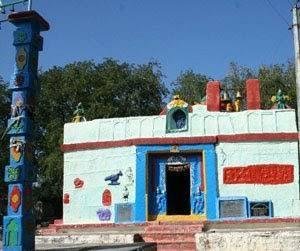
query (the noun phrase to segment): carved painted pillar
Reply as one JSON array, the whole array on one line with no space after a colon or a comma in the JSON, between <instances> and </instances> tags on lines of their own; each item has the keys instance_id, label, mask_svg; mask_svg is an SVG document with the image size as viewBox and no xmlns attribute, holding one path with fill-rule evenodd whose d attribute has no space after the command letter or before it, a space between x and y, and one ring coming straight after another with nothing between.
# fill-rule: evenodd
<instances>
[{"instance_id":1,"label":"carved painted pillar","mask_svg":"<svg viewBox=\"0 0 300 251\"><path fill-rule=\"evenodd\" d=\"M33 160L32 139L32 119L36 95L39 90L39 85L37 79L38 57L38 52L42 51L43 39L40 35L40 31L44 31L49 30L49 25L36 11L26 11L9 14L8 20L17 27L13 35L14 39L13 43L16 49L14 73L10 82L9 88L12 92L11 117L8 121L8 126L7 130L10 138L9 146L10 150L10 161L9 165L5 167L5 182L8 183L8 215L3 218L3 250L35 250L35 221L32 210L32 184L36 178Z\"/></svg>"}]
</instances>

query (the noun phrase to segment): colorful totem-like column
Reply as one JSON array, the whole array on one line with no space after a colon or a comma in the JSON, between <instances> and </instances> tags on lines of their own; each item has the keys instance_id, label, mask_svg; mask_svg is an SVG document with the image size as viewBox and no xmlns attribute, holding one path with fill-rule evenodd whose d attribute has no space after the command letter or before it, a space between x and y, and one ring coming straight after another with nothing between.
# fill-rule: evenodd
<instances>
[{"instance_id":1,"label":"colorful totem-like column","mask_svg":"<svg viewBox=\"0 0 300 251\"><path fill-rule=\"evenodd\" d=\"M15 68L14 73L9 85L9 88L12 92L11 117L8 121L7 133L10 138L10 161L9 165L5 167L5 182L8 183L8 200L7 215L3 220L3 250L22 250L31 251L35 249L35 221L32 210L32 184L36 178L33 156L32 141L32 119L36 95L39 90L39 85L37 79L38 57L38 52L42 51L43 39L40 35L40 31L45 31L49 29L49 25L36 11L26 11L22 12L13 13L8 16L8 21L15 25L16 29L13 34L16 51L15 60Z\"/></svg>"}]
</instances>

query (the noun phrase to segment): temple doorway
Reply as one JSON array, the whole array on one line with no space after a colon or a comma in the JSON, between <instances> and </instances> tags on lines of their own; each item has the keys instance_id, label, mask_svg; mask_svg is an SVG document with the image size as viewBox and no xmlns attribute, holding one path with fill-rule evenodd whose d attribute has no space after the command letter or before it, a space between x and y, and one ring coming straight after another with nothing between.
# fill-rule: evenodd
<instances>
[{"instance_id":1,"label":"temple doorway","mask_svg":"<svg viewBox=\"0 0 300 251\"><path fill-rule=\"evenodd\" d=\"M167 215L191 215L190 200L190 168L188 164L184 165L167 165L166 172L166 179L167 201Z\"/></svg>"},{"instance_id":2,"label":"temple doorway","mask_svg":"<svg viewBox=\"0 0 300 251\"><path fill-rule=\"evenodd\" d=\"M204 214L204 189L202 165L202 157L201 153L195 153L189 152L187 153L174 154L160 153L153 153L149 155L147 182L147 192L148 220L184 220L199 219L198 215Z\"/></svg>"}]
</instances>

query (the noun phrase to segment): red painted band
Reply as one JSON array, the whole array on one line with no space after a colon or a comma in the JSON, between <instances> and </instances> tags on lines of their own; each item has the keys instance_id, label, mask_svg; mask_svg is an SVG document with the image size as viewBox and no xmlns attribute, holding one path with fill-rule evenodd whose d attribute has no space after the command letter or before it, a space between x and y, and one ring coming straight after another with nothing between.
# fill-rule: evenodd
<instances>
[{"instance_id":1,"label":"red painted band","mask_svg":"<svg viewBox=\"0 0 300 251\"><path fill-rule=\"evenodd\" d=\"M244 166L234 167L225 167L223 170L223 184L262 184L266 185L269 184L271 185L292 183L294 180L294 166L286 164L259 164L255 165Z\"/></svg>"},{"instance_id":2,"label":"red painted band","mask_svg":"<svg viewBox=\"0 0 300 251\"><path fill-rule=\"evenodd\" d=\"M191 137L164 138L138 138L122 140L110 141L91 142L68 144L63 144L60 149L65 152L84 150L99 149L105 148L122 147L137 145L162 145L166 144L169 145L192 144L214 144L218 142L261 142L284 141L298 141L298 133L254 133L252 134L246 134L224 135L213 136Z\"/></svg>"},{"instance_id":3,"label":"red painted band","mask_svg":"<svg viewBox=\"0 0 300 251\"><path fill-rule=\"evenodd\" d=\"M274 141L297 141L298 139L298 133L252 133L248 134L244 134L226 135L219 135L217 136L218 140L218 142L255 142Z\"/></svg>"},{"instance_id":4,"label":"red painted band","mask_svg":"<svg viewBox=\"0 0 300 251\"><path fill-rule=\"evenodd\" d=\"M97 149L106 148L121 147L137 145L161 145L166 144L170 145L187 144L204 143L202 144L209 143L216 143L217 141L216 136L205 136L203 137L190 137L168 138L139 138L123 140L113 141L91 142L81 143L69 144L65 144L60 147L63 152L75 151L80 150Z\"/></svg>"}]
</instances>

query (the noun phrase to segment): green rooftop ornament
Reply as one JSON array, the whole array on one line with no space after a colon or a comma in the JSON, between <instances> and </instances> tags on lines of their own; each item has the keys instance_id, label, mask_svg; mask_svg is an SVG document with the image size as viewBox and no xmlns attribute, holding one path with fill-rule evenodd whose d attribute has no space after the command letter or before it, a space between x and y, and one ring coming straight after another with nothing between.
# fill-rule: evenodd
<instances>
[{"instance_id":1,"label":"green rooftop ornament","mask_svg":"<svg viewBox=\"0 0 300 251\"><path fill-rule=\"evenodd\" d=\"M181 99L180 99L179 95L174 95L172 101L167 104L166 125L166 132L169 133L174 133L178 132L187 131L188 129L188 112L189 114L188 107L188 103L187 103Z\"/></svg>"},{"instance_id":2,"label":"green rooftop ornament","mask_svg":"<svg viewBox=\"0 0 300 251\"><path fill-rule=\"evenodd\" d=\"M286 104L290 99L290 97L286 95L283 94L281 90L282 89L279 89L276 95L277 96L272 96L271 101L275 104L271 107L274 109L284 109L291 108Z\"/></svg>"}]
</instances>

